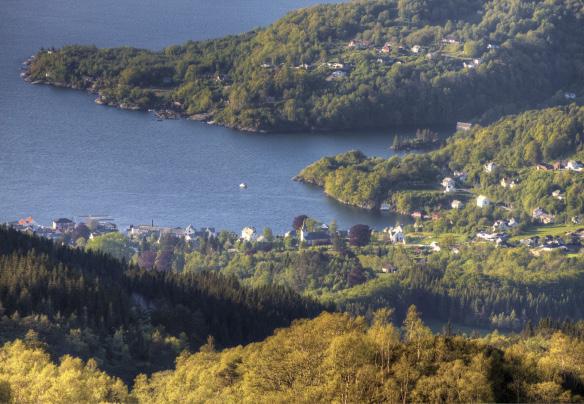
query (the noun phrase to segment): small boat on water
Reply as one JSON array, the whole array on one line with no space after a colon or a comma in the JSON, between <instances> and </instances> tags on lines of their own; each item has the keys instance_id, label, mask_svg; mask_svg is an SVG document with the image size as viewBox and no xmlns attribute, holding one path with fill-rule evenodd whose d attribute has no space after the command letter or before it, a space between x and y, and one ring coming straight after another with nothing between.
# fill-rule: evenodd
<instances>
[{"instance_id":1,"label":"small boat on water","mask_svg":"<svg viewBox=\"0 0 584 404\"><path fill-rule=\"evenodd\" d=\"M240 189L246 189L248 187L246 183L242 183L239 185Z\"/></svg>"}]
</instances>

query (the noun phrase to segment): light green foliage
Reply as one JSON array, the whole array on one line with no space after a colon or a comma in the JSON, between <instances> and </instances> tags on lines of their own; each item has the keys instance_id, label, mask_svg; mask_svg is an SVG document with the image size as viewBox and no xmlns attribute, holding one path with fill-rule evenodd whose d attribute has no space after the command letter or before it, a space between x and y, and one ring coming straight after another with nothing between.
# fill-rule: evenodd
<instances>
[{"instance_id":1,"label":"light green foliage","mask_svg":"<svg viewBox=\"0 0 584 404\"><path fill-rule=\"evenodd\" d=\"M127 262L131 257L133 253L130 242L124 235L118 232L113 232L88 240L85 247L87 251L94 251L108 254L120 260L125 259Z\"/></svg>"}]
</instances>

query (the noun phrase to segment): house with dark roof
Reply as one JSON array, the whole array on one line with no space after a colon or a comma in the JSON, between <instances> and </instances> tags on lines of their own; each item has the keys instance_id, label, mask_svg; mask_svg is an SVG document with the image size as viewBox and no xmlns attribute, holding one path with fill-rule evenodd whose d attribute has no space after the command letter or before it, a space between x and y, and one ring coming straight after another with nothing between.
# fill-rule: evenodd
<instances>
[{"instance_id":1,"label":"house with dark roof","mask_svg":"<svg viewBox=\"0 0 584 404\"><path fill-rule=\"evenodd\" d=\"M309 232L303 227L300 232L300 241L304 243L308 246L327 245L331 243L331 237L329 233L325 231L321 231Z\"/></svg>"},{"instance_id":2,"label":"house with dark roof","mask_svg":"<svg viewBox=\"0 0 584 404\"><path fill-rule=\"evenodd\" d=\"M75 226L75 222L67 218L58 218L60 219L56 219L52 222L52 226L53 230L63 232L71 231L73 230Z\"/></svg>"}]
</instances>

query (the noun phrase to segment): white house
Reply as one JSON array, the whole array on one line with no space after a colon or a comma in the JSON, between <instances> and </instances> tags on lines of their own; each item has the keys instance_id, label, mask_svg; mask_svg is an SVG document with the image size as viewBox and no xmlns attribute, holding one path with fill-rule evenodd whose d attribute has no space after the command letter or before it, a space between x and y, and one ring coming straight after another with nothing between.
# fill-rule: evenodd
<instances>
[{"instance_id":1,"label":"white house","mask_svg":"<svg viewBox=\"0 0 584 404\"><path fill-rule=\"evenodd\" d=\"M455 185L456 185L455 180L449 177L447 177L442 180L441 184L444 188L444 192L447 193L453 192L456 190Z\"/></svg>"},{"instance_id":2,"label":"white house","mask_svg":"<svg viewBox=\"0 0 584 404\"><path fill-rule=\"evenodd\" d=\"M326 65L331 69L344 69L344 67L345 67L343 63L335 62L327 62Z\"/></svg>"},{"instance_id":3,"label":"white house","mask_svg":"<svg viewBox=\"0 0 584 404\"><path fill-rule=\"evenodd\" d=\"M258 234L257 236L256 229L253 227L247 227L243 228L241 233L241 237L244 241L248 241L251 242L257 240Z\"/></svg>"},{"instance_id":4,"label":"white house","mask_svg":"<svg viewBox=\"0 0 584 404\"><path fill-rule=\"evenodd\" d=\"M559 189L552 192L552 197L556 198L554 199L562 200L564 199L564 195L562 193Z\"/></svg>"},{"instance_id":5,"label":"white house","mask_svg":"<svg viewBox=\"0 0 584 404\"><path fill-rule=\"evenodd\" d=\"M451 203L451 208L454 209L459 209L463 207L463 202L459 200L453 200Z\"/></svg>"},{"instance_id":6,"label":"white house","mask_svg":"<svg viewBox=\"0 0 584 404\"><path fill-rule=\"evenodd\" d=\"M436 241L433 241L430 245L431 250L434 252L440 252L441 250L441 248Z\"/></svg>"},{"instance_id":7,"label":"white house","mask_svg":"<svg viewBox=\"0 0 584 404\"><path fill-rule=\"evenodd\" d=\"M489 162L484 165L484 171L488 173L491 173L495 171L497 167L497 165L493 162Z\"/></svg>"},{"instance_id":8,"label":"white house","mask_svg":"<svg viewBox=\"0 0 584 404\"><path fill-rule=\"evenodd\" d=\"M566 169L573 171L580 172L584 170L584 166L580 162L573 160L569 160L566 165Z\"/></svg>"},{"instance_id":9,"label":"white house","mask_svg":"<svg viewBox=\"0 0 584 404\"><path fill-rule=\"evenodd\" d=\"M500 231L504 231L509 230L509 227L506 221L502 220L496 220L493 225L492 228L493 232Z\"/></svg>"},{"instance_id":10,"label":"white house","mask_svg":"<svg viewBox=\"0 0 584 404\"><path fill-rule=\"evenodd\" d=\"M576 98L576 94L572 92L566 92L564 95L565 98L571 100L575 99Z\"/></svg>"},{"instance_id":11,"label":"white house","mask_svg":"<svg viewBox=\"0 0 584 404\"><path fill-rule=\"evenodd\" d=\"M398 243L404 243L405 245L405 234L404 236L403 228L399 225L397 225L397 226L384 229L384 232L388 234L390 239L391 243L397 244Z\"/></svg>"},{"instance_id":12,"label":"white house","mask_svg":"<svg viewBox=\"0 0 584 404\"><path fill-rule=\"evenodd\" d=\"M463 62L463 67L469 69L473 69L480 65L480 60L478 59L473 59L472 61L468 62Z\"/></svg>"},{"instance_id":13,"label":"white house","mask_svg":"<svg viewBox=\"0 0 584 404\"><path fill-rule=\"evenodd\" d=\"M486 207L490 205L490 201L487 197L483 195L479 195L477 198L476 203L477 207L481 208Z\"/></svg>"},{"instance_id":14,"label":"white house","mask_svg":"<svg viewBox=\"0 0 584 404\"><path fill-rule=\"evenodd\" d=\"M553 222L555 217L551 214L547 213L542 209L538 207L538 208L534 209L532 213L532 218L537 221L544 224L549 224Z\"/></svg>"},{"instance_id":15,"label":"white house","mask_svg":"<svg viewBox=\"0 0 584 404\"><path fill-rule=\"evenodd\" d=\"M411 49L413 53L417 53L416 54L420 52L422 48L420 45L414 45Z\"/></svg>"},{"instance_id":16,"label":"white house","mask_svg":"<svg viewBox=\"0 0 584 404\"><path fill-rule=\"evenodd\" d=\"M191 225L193 224L189 224L185 229L184 233L184 237L186 241L191 241L195 239L196 239L196 229Z\"/></svg>"}]
</instances>

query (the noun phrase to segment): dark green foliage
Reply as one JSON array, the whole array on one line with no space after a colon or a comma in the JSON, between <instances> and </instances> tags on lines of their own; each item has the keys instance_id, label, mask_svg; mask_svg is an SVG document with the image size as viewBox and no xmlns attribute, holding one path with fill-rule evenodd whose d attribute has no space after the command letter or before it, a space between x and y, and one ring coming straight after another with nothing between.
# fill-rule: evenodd
<instances>
[{"instance_id":1,"label":"dark green foliage","mask_svg":"<svg viewBox=\"0 0 584 404\"><path fill-rule=\"evenodd\" d=\"M445 251L419 259L401 249L393 250L387 257L387 261L397 269L397 273L390 275L392 280L385 278L385 284L373 281L351 292L339 295L337 302L341 307L355 313L364 314L377 307L395 307L397 316L401 318L410 304L418 306L428 318L454 321L460 323L517 330L529 320L535 323L545 317L560 319L584 319L584 298L581 291L584 286L584 260L582 256L570 258L561 255L551 254L535 257L526 249L503 249L476 244L463 250L457 255Z\"/></svg>"},{"instance_id":2,"label":"dark green foliage","mask_svg":"<svg viewBox=\"0 0 584 404\"><path fill-rule=\"evenodd\" d=\"M4 315L11 317L14 323L2 325L0 331L6 327L18 329L21 320L33 316L45 318L40 327L46 332L69 335L58 349L84 356L90 353L104 363L104 367L130 379L139 371L151 371L170 367L181 349L195 349L204 343L208 335L213 335L219 346L229 346L261 339L270 334L275 327L288 325L295 318L313 316L323 310L319 304L301 297L287 288L274 286L251 288L241 286L235 278L207 272L183 274L153 271L142 271L105 255L85 252L81 250L55 246L49 241L24 235L15 231L0 228L0 306Z\"/></svg>"}]
</instances>

